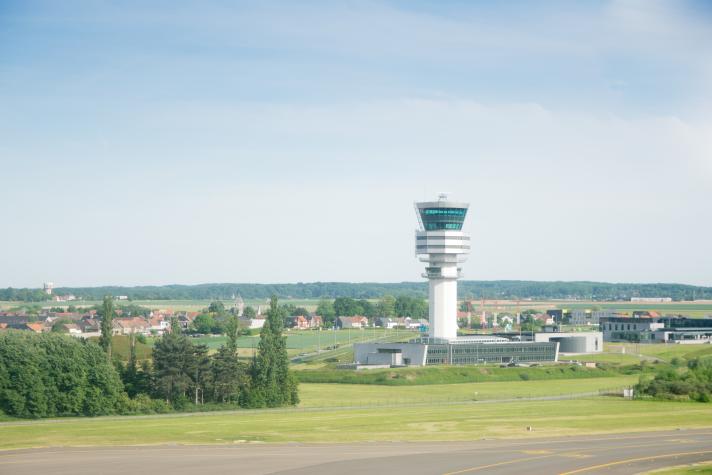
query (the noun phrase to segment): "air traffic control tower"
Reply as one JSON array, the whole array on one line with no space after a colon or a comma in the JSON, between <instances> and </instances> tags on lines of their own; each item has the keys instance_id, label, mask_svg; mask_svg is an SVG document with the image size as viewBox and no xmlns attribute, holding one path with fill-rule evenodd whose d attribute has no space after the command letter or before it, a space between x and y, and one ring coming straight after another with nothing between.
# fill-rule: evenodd
<instances>
[{"instance_id":1,"label":"air traffic control tower","mask_svg":"<svg viewBox=\"0 0 712 475\"><path fill-rule=\"evenodd\" d=\"M465 261L470 251L470 237L461 231L470 204L449 201L447 194L440 194L437 201L416 203L416 211L420 227L416 232L416 253L426 265L424 276L429 279L429 304L430 338L453 340L457 338L457 279L461 277L461 263Z\"/></svg>"}]
</instances>

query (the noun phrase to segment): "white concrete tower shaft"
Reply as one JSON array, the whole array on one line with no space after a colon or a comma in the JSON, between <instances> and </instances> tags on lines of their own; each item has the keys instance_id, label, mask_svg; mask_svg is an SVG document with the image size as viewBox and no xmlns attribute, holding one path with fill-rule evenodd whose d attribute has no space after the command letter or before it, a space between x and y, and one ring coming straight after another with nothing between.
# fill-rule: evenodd
<instances>
[{"instance_id":1,"label":"white concrete tower shaft","mask_svg":"<svg viewBox=\"0 0 712 475\"><path fill-rule=\"evenodd\" d=\"M416 233L416 255L420 256L420 260L427 263L423 277L429 278L429 306L430 338L450 339L457 338L457 279L461 277L460 263L464 262L470 251L470 237L461 232L469 204L449 201L442 193L437 201L416 203L416 210L420 226Z\"/></svg>"}]
</instances>

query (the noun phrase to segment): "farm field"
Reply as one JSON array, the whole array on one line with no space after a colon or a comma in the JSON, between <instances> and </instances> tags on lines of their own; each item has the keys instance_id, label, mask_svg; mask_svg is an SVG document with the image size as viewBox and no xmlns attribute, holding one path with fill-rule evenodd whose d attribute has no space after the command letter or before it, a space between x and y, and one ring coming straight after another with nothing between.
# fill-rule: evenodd
<instances>
[{"instance_id":1,"label":"farm field","mask_svg":"<svg viewBox=\"0 0 712 475\"><path fill-rule=\"evenodd\" d=\"M174 444L226 444L246 442L317 442L352 443L362 441L462 441L487 437L504 438L542 437L706 427L712 426L712 412L707 404L624 400L619 398L601 397L566 401L532 401L501 403L473 403L421 405L354 409L294 409L239 411L210 414L91 418L2 423L0 434L0 449L32 447ZM528 425L534 430L526 431Z\"/></svg>"},{"instance_id":2,"label":"farm field","mask_svg":"<svg viewBox=\"0 0 712 475\"><path fill-rule=\"evenodd\" d=\"M566 309L589 309L594 308L619 310L625 312L630 312L634 310L653 310L665 314L683 314L696 317L712 316L712 301L657 303L632 303L628 301L615 302L581 301L533 301L485 300L484 309L488 311L511 312L522 311L526 309L536 309L542 311L555 308ZM132 300L131 303L155 309L171 309L177 311L198 311L208 307L213 300L207 299L199 300ZM43 307L72 305L81 306L90 306L100 304L100 301L86 300L60 303L52 302L42 302L32 303L0 301L0 309L6 309L23 305L39 305ZM320 299L298 299L280 298L280 303L287 303L306 308L311 311L315 310ZM269 305L269 299L245 299L245 304L253 307ZM219 300L228 308L233 306L234 300ZM475 312L482 310L482 305L476 301ZM377 299L371 299L374 303Z\"/></svg>"},{"instance_id":3,"label":"farm field","mask_svg":"<svg viewBox=\"0 0 712 475\"><path fill-rule=\"evenodd\" d=\"M475 383L396 386L357 384L300 384L300 407L335 407L381 405L394 405L410 403L430 403L539 397L548 396L561 396L607 390L621 389L638 383L639 376L620 376L580 379L529 381L485 382Z\"/></svg>"}]
</instances>

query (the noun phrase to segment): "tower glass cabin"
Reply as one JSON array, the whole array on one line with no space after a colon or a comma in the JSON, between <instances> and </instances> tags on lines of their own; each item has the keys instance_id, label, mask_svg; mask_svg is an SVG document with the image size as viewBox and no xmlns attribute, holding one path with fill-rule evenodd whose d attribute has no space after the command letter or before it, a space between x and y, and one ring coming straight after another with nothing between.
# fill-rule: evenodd
<instances>
[{"instance_id":1,"label":"tower glass cabin","mask_svg":"<svg viewBox=\"0 0 712 475\"><path fill-rule=\"evenodd\" d=\"M429 303L430 337L451 340L457 338L457 279L461 277L460 264L465 261L470 251L470 238L461 231L470 204L449 201L447 195L441 194L438 201L416 203L416 210L420 226L416 233L416 253L426 265L424 276L429 280Z\"/></svg>"}]
</instances>

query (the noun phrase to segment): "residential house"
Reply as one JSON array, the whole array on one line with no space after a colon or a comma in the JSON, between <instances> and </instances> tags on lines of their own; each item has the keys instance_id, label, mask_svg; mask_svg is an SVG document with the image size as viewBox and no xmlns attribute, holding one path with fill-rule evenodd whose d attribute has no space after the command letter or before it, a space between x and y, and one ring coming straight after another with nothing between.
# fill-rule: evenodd
<instances>
[{"instance_id":1,"label":"residential house","mask_svg":"<svg viewBox=\"0 0 712 475\"><path fill-rule=\"evenodd\" d=\"M323 321L322 317L317 315L312 315L314 316L308 316L306 317L309 323L309 327L312 328L319 328L323 326Z\"/></svg>"},{"instance_id":2,"label":"residential house","mask_svg":"<svg viewBox=\"0 0 712 475\"><path fill-rule=\"evenodd\" d=\"M61 324L62 331L67 333L72 336L82 336L82 331L78 324L72 323Z\"/></svg>"},{"instance_id":3,"label":"residential house","mask_svg":"<svg viewBox=\"0 0 712 475\"><path fill-rule=\"evenodd\" d=\"M363 328L368 327L368 319L363 316L356 316L350 317L342 316L337 318L337 327L342 329L353 328Z\"/></svg>"},{"instance_id":4,"label":"residential house","mask_svg":"<svg viewBox=\"0 0 712 475\"><path fill-rule=\"evenodd\" d=\"M146 335L150 334L150 325L143 317L128 317L126 318L117 318L113 320L113 334L116 335L142 334Z\"/></svg>"},{"instance_id":5,"label":"residential house","mask_svg":"<svg viewBox=\"0 0 712 475\"><path fill-rule=\"evenodd\" d=\"M239 317L239 325L244 328L253 329L261 329L264 325L266 318L259 316L253 318Z\"/></svg>"},{"instance_id":6,"label":"residential house","mask_svg":"<svg viewBox=\"0 0 712 475\"><path fill-rule=\"evenodd\" d=\"M154 334L159 335L163 335L170 327L170 321L162 315L156 315L149 318L149 331Z\"/></svg>"},{"instance_id":7,"label":"residential house","mask_svg":"<svg viewBox=\"0 0 712 475\"><path fill-rule=\"evenodd\" d=\"M299 315L294 316L289 316L287 319L287 328L295 329L300 330L305 329L309 329L310 327L307 317Z\"/></svg>"}]
</instances>

